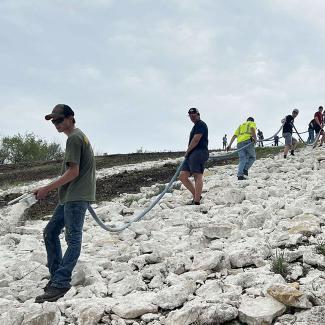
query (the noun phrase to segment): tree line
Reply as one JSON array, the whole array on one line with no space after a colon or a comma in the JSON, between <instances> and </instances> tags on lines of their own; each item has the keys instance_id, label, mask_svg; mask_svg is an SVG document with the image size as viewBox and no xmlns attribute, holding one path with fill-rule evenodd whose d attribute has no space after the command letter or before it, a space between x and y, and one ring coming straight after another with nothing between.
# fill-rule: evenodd
<instances>
[{"instance_id":1,"label":"tree line","mask_svg":"<svg viewBox=\"0 0 325 325\"><path fill-rule=\"evenodd\" d=\"M61 159L63 156L63 152L60 144L53 142L48 142L40 138L32 133L28 133L24 135L19 134L12 136L7 136L0 139L0 164L14 163L18 163L36 161L45 161Z\"/></svg>"}]
</instances>

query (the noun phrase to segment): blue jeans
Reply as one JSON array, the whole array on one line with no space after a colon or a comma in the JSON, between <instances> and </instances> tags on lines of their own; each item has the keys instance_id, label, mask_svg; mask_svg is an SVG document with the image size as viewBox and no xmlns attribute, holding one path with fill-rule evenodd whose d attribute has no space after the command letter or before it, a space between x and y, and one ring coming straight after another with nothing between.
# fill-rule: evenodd
<instances>
[{"instance_id":1,"label":"blue jeans","mask_svg":"<svg viewBox=\"0 0 325 325\"><path fill-rule=\"evenodd\" d=\"M244 174L244 170L249 170L249 169L253 164L256 159L256 154L254 145L249 139L248 141L244 141L237 144L237 149L241 149L245 146L248 146L246 148L241 150L238 152L239 158L238 172L237 176L243 176Z\"/></svg>"},{"instance_id":2,"label":"blue jeans","mask_svg":"<svg viewBox=\"0 0 325 325\"><path fill-rule=\"evenodd\" d=\"M50 280L53 286L59 288L70 288L71 275L74 268L80 255L82 240L82 232L84 221L86 211L89 205L89 202L83 201L73 201L57 206L51 219L45 228L43 233L47 254L48 266L50 274ZM65 226L65 238L68 246L63 258L59 236Z\"/></svg>"},{"instance_id":3,"label":"blue jeans","mask_svg":"<svg viewBox=\"0 0 325 325\"><path fill-rule=\"evenodd\" d=\"M309 136L307 142L308 143L314 143L315 139L314 138L314 129L310 128L308 128Z\"/></svg>"}]
</instances>

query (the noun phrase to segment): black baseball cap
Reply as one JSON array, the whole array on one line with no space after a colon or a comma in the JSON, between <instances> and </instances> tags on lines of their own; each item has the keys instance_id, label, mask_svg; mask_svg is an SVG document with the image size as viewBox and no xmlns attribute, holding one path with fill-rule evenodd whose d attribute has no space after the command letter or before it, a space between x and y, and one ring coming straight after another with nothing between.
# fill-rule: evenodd
<instances>
[{"instance_id":1,"label":"black baseball cap","mask_svg":"<svg viewBox=\"0 0 325 325\"><path fill-rule=\"evenodd\" d=\"M48 120L60 118L64 118L72 116L74 116L74 113L72 109L68 105L64 104L58 104L53 108L52 113L51 113L45 116L45 119Z\"/></svg>"},{"instance_id":2,"label":"black baseball cap","mask_svg":"<svg viewBox=\"0 0 325 325\"><path fill-rule=\"evenodd\" d=\"M188 112L188 114L200 114L198 109L196 108L190 108Z\"/></svg>"}]
</instances>

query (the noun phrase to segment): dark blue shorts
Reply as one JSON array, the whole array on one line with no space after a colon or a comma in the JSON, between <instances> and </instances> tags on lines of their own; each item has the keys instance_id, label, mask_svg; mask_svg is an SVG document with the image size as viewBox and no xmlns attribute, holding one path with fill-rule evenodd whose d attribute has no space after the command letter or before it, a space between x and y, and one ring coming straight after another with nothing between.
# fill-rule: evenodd
<instances>
[{"instance_id":1,"label":"dark blue shorts","mask_svg":"<svg viewBox=\"0 0 325 325\"><path fill-rule=\"evenodd\" d=\"M203 174L205 166L205 164L207 161L209 157L209 152L206 150L195 150L190 153L190 154L184 163L182 167L181 171L186 171L192 173L190 174L196 173Z\"/></svg>"}]
</instances>

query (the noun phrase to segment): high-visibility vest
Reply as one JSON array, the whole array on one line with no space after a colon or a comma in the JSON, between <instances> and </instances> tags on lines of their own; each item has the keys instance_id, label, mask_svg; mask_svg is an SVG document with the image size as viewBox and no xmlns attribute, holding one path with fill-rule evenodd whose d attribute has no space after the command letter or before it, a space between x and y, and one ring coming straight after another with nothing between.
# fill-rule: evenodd
<instances>
[{"instance_id":1,"label":"high-visibility vest","mask_svg":"<svg viewBox=\"0 0 325 325\"><path fill-rule=\"evenodd\" d=\"M235 132L236 137L237 135L237 143L240 143L247 140L251 139L252 135L251 129L253 128L256 129L256 123L251 121L246 121L238 127L238 128Z\"/></svg>"}]
</instances>

